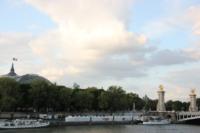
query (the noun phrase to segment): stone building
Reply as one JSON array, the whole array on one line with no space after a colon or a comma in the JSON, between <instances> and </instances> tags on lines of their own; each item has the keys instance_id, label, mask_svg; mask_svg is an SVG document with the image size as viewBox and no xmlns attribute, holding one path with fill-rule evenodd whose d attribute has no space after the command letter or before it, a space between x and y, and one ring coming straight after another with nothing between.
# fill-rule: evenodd
<instances>
[{"instance_id":1,"label":"stone building","mask_svg":"<svg viewBox=\"0 0 200 133\"><path fill-rule=\"evenodd\" d=\"M12 78L13 79L22 84L28 84L32 82L33 81L38 80L42 80L48 82L50 84L52 83L47 79L39 75L35 74L26 74L21 76L19 75L15 72L14 63L12 63L10 71L8 74L2 75L0 77Z\"/></svg>"}]
</instances>

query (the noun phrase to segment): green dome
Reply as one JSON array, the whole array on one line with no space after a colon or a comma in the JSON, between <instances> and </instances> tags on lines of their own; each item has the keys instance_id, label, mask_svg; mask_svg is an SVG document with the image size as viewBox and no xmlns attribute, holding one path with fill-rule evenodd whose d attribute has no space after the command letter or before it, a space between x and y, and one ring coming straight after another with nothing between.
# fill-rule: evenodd
<instances>
[{"instance_id":1,"label":"green dome","mask_svg":"<svg viewBox=\"0 0 200 133\"><path fill-rule=\"evenodd\" d=\"M43 80L41 81L47 81L45 82L52 83L47 79L45 78L35 74L25 74L27 75L20 76L16 78L16 82L17 81L22 84L28 84L36 80L41 80L39 81Z\"/></svg>"},{"instance_id":2,"label":"green dome","mask_svg":"<svg viewBox=\"0 0 200 133\"><path fill-rule=\"evenodd\" d=\"M20 76L19 75L15 73L14 65L13 62L9 73L5 75L0 76L1 77L6 77L14 79L18 82L22 84L29 84L34 81L36 80L45 81L50 84L52 83L47 79L43 77L36 74L27 74Z\"/></svg>"}]
</instances>

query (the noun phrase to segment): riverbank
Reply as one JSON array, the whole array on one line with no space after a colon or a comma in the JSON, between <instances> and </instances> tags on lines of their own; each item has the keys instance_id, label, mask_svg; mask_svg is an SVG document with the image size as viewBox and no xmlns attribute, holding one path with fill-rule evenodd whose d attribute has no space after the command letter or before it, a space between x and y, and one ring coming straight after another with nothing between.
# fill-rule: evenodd
<instances>
[{"instance_id":1,"label":"riverbank","mask_svg":"<svg viewBox=\"0 0 200 133\"><path fill-rule=\"evenodd\" d=\"M2 112L4 113L0 113L0 119L42 119L46 121L50 122L50 126L54 127L55 126L67 126L74 125L72 126L85 125L112 125L137 124L142 122L140 119L140 117L142 113L135 112L134 114L133 112L119 113L81 113L74 115L75 114L72 115L68 113L51 113L47 114L35 113L31 113L11 112Z\"/></svg>"},{"instance_id":2,"label":"riverbank","mask_svg":"<svg viewBox=\"0 0 200 133\"><path fill-rule=\"evenodd\" d=\"M116 122L112 121L108 122L107 121L101 122L66 122L63 120L52 120L48 121L50 122L50 127L65 126L80 126L95 125L129 125L138 124L142 122L137 120L131 121L126 121Z\"/></svg>"}]
</instances>

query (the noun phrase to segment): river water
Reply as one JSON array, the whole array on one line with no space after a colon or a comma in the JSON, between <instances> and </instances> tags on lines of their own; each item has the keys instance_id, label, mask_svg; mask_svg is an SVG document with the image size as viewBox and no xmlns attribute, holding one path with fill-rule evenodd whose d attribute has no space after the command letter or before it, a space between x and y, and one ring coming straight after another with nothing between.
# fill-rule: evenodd
<instances>
[{"instance_id":1,"label":"river water","mask_svg":"<svg viewBox=\"0 0 200 133\"><path fill-rule=\"evenodd\" d=\"M146 125L113 125L107 126L99 125L97 126L74 126L58 127L50 128L32 129L26 129L8 130L0 130L0 133L200 133L200 126L188 125L162 125L160 126L156 125L152 126Z\"/></svg>"}]
</instances>

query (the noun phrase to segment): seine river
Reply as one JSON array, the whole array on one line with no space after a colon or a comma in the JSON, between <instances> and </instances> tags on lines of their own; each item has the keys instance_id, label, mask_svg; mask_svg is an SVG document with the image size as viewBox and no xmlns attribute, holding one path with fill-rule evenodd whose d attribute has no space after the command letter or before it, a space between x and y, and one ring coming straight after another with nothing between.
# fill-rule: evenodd
<instances>
[{"instance_id":1,"label":"seine river","mask_svg":"<svg viewBox=\"0 0 200 133\"><path fill-rule=\"evenodd\" d=\"M200 126L184 125L179 125L155 126L134 125L123 125L105 126L100 125L98 126L76 126L58 127L51 128L33 129L27 129L9 130L0 130L0 133L200 133Z\"/></svg>"}]
</instances>

